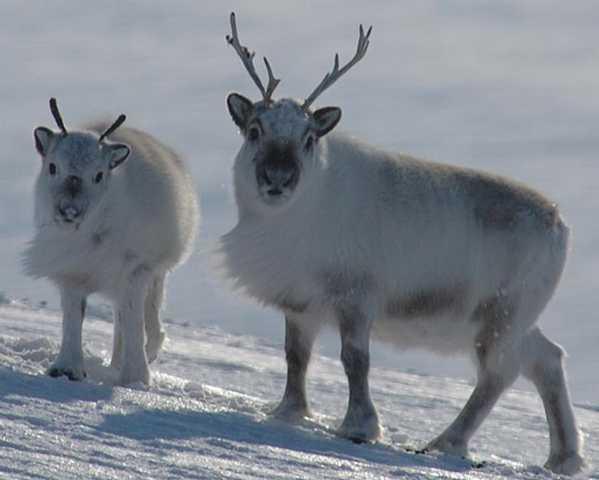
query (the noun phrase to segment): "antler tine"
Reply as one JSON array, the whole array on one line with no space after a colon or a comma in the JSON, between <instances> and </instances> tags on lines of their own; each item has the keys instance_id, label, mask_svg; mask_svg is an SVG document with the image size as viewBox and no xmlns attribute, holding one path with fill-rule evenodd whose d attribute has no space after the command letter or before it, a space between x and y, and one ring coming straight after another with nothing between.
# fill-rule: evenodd
<instances>
[{"instance_id":1,"label":"antler tine","mask_svg":"<svg viewBox=\"0 0 599 480\"><path fill-rule=\"evenodd\" d=\"M326 74L320 83L310 95L305 100L302 106L303 110L307 110L320 94L332 85L354 65L362 59L366 53L369 45L369 37L372 31L372 27L371 25L365 35L363 27L360 23L359 30L359 37L356 52L353 58L339 70L339 57L338 53L335 54L333 70Z\"/></svg>"},{"instance_id":2,"label":"antler tine","mask_svg":"<svg viewBox=\"0 0 599 480\"><path fill-rule=\"evenodd\" d=\"M125 122L126 118L126 115L122 114L121 114L111 126L104 131L100 136L98 141L101 142L107 137L110 135Z\"/></svg>"},{"instance_id":3,"label":"antler tine","mask_svg":"<svg viewBox=\"0 0 599 480\"><path fill-rule=\"evenodd\" d=\"M237 29L235 15L233 11L230 16L231 35L226 35L226 40L235 50L241 59L243 64L248 72L250 76L259 89L265 101L268 101L278 81L272 77L272 72L267 61L265 60L269 74L269 83L268 88L266 91L256 71L253 62L254 52L250 52L248 48L240 44Z\"/></svg>"},{"instance_id":4,"label":"antler tine","mask_svg":"<svg viewBox=\"0 0 599 480\"><path fill-rule=\"evenodd\" d=\"M280 82L281 80L274 77L271 67L266 57L263 58L268 74L269 78L264 99L268 103L271 99L272 94Z\"/></svg>"},{"instance_id":5,"label":"antler tine","mask_svg":"<svg viewBox=\"0 0 599 480\"><path fill-rule=\"evenodd\" d=\"M52 97L49 101L49 104L51 112L58 126L64 135L67 135L67 131L60 113L57 104L56 98Z\"/></svg>"}]
</instances>

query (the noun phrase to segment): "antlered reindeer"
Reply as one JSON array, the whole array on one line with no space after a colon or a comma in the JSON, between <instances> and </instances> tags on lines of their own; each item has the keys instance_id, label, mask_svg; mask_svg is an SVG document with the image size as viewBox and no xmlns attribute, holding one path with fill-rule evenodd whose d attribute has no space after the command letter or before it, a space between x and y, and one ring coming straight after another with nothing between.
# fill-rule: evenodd
<instances>
[{"instance_id":1,"label":"antlered reindeer","mask_svg":"<svg viewBox=\"0 0 599 480\"><path fill-rule=\"evenodd\" d=\"M544 403L550 434L550 453L546 466L555 472L574 473L584 467L579 436L565 378L562 349L546 338L535 323L554 292L564 268L568 247L568 230L554 204L532 189L505 178L473 170L429 162L381 150L344 135L328 134L341 119L339 107L311 108L316 98L365 55L371 34L360 29L357 53L342 69L336 55L333 69L303 103L290 99L272 100L272 94L278 83L266 58L269 81L265 89L253 66L253 54L239 42L233 13L229 41L262 93L262 100L255 103L234 92L227 97L228 110L245 139L235 160L234 180L239 222L221 241L227 275L249 295L284 312L286 323L287 386L275 415L292 420L310 415L304 382L314 340L321 325L329 322L339 328L342 343L341 358L349 383L349 403L339 434L357 441L374 441L380 434L379 420L368 389L369 347L371 334L401 347L424 347L438 353L461 352L473 356L479 375L472 395L455 421L425 448L466 456L469 441L501 395L521 373L534 383Z\"/></svg>"},{"instance_id":2,"label":"antlered reindeer","mask_svg":"<svg viewBox=\"0 0 599 480\"><path fill-rule=\"evenodd\" d=\"M43 159L35 188L36 235L25 253L25 267L28 274L49 279L59 287L63 312L63 336L59 355L47 372L52 376L65 376L74 381L85 377L82 347L82 326L88 294L99 293L113 301L115 308L114 346L111 365L119 370L118 383L150 382L148 363L156 358L165 337L159 317L166 274L184 260L191 248L199 218L198 206L192 180L181 160L173 151L148 134L132 128L123 128L114 133L126 118L122 114L113 125L98 123L84 130L66 130L54 99L50 99L50 108L61 132L42 127L34 129L35 147Z\"/></svg>"}]
</instances>

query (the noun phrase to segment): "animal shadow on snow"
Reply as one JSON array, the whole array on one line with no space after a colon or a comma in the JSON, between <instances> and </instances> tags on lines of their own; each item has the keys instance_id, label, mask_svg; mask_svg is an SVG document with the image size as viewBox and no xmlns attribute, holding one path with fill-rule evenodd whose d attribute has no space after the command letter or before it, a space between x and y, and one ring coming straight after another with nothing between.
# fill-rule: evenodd
<instances>
[{"instance_id":1,"label":"animal shadow on snow","mask_svg":"<svg viewBox=\"0 0 599 480\"><path fill-rule=\"evenodd\" d=\"M112 396L112 388L117 377L117 372L104 364L102 358L85 349L85 367L88 375L86 380L81 382L70 381L66 377L52 378L44 373L57 353L56 345L45 338L40 338L28 340L0 338L0 356L4 356L8 364L18 365L26 371L18 371L5 366L0 367L0 400L9 402L12 397L32 397L54 402L60 402L109 400ZM28 373L37 371L40 373Z\"/></svg>"},{"instance_id":2,"label":"animal shadow on snow","mask_svg":"<svg viewBox=\"0 0 599 480\"><path fill-rule=\"evenodd\" d=\"M410 473L402 471L402 467L419 468L439 468L439 459L431 456L418 455L395 449L388 445L380 444L369 445L365 444L358 445L325 433L307 431L301 427L291 426L275 420L262 421L238 412L208 412L185 410L141 409L135 412L123 414L113 413L105 415L104 420L98 427L101 432L125 437L151 445L158 440L173 441L172 448L180 449L182 444L173 440L194 439L212 446L236 450L239 442L257 446L274 447L314 455L323 455L345 461L358 461L400 468L393 474ZM455 459L450 462L443 462L442 468L456 472L464 472L473 469L471 462ZM166 443L159 442L164 447ZM203 447L198 444L198 450Z\"/></svg>"},{"instance_id":3,"label":"animal shadow on snow","mask_svg":"<svg viewBox=\"0 0 599 480\"><path fill-rule=\"evenodd\" d=\"M48 401L62 403L81 401L108 401L112 398L113 390L112 385L104 385L93 382L72 382L65 378L52 378L45 375L36 375L12 371L10 368L0 367L0 384L2 388L0 392L0 403L22 403L21 397L42 399Z\"/></svg>"}]
</instances>

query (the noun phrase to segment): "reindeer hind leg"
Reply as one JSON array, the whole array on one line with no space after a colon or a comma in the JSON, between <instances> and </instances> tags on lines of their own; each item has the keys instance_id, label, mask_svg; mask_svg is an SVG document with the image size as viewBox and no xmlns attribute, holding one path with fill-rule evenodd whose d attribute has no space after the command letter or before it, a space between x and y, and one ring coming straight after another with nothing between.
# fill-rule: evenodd
<instances>
[{"instance_id":1,"label":"reindeer hind leg","mask_svg":"<svg viewBox=\"0 0 599 480\"><path fill-rule=\"evenodd\" d=\"M149 364L157 358L166 337L165 331L163 330L160 318L160 312L164 299L164 292L165 274L158 274L151 280L145 301L144 314L144 318L146 337L146 353Z\"/></svg>"},{"instance_id":2,"label":"reindeer hind leg","mask_svg":"<svg viewBox=\"0 0 599 480\"><path fill-rule=\"evenodd\" d=\"M574 413L566 381L566 377L563 364L563 349L546 338L539 329L535 328L526 337L523 346L523 373L535 386L543 402L549 429L550 445L550 453L545 467L556 473L570 475L580 472L585 466L585 462L582 456L582 439L575 420Z\"/></svg>"}]
</instances>

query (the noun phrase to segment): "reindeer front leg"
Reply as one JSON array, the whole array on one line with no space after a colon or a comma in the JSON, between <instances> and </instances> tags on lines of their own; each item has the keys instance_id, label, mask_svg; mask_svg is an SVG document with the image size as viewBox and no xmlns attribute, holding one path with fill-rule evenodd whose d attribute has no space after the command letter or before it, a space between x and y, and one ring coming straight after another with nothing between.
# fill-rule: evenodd
<instances>
[{"instance_id":1,"label":"reindeer front leg","mask_svg":"<svg viewBox=\"0 0 599 480\"><path fill-rule=\"evenodd\" d=\"M56 359L47 371L48 375L53 377L66 376L71 380L81 380L86 377L84 367L82 345L82 324L84 317L86 305L86 294L80 290L66 287L60 288L62 311L63 309L62 341L59 354Z\"/></svg>"},{"instance_id":2,"label":"reindeer front leg","mask_svg":"<svg viewBox=\"0 0 599 480\"><path fill-rule=\"evenodd\" d=\"M341 359L349 384L349 400L346 414L338 434L355 442L368 442L377 440L382 435L377 412L370 396L368 379L370 359L369 354L370 331L373 319L362 308L355 306L344 306L337 309L337 313L341 337Z\"/></svg>"},{"instance_id":3,"label":"reindeer front leg","mask_svg":"<svg viewBox=\"0 0 599 480\"><path fill-rule=\"evenodd\" d=\"M288 421L294 422L311 415L307 400L305 384L307 370L313 345L318 329L315 325L300 321L292 315L286 315L286 322L285 349L287 364L287 382L283 398L273 412L275 417Z\"/></svg>"},{"instance_id":4,"label":"reindeer front leg","mask_svg":"<svg viewBox=\"0 0 599 480\"><path fill-rule=\"evenodd\" d=\"M120 334L122 351L121 356L122 362L117 384L124 385L140 382L149 385L150 375L145 348L144 305L151 276L151 272L143 266L138 266L129 276L127 283L120 293L117 303L118 330Z\"/></svg>"}]
</instances>

